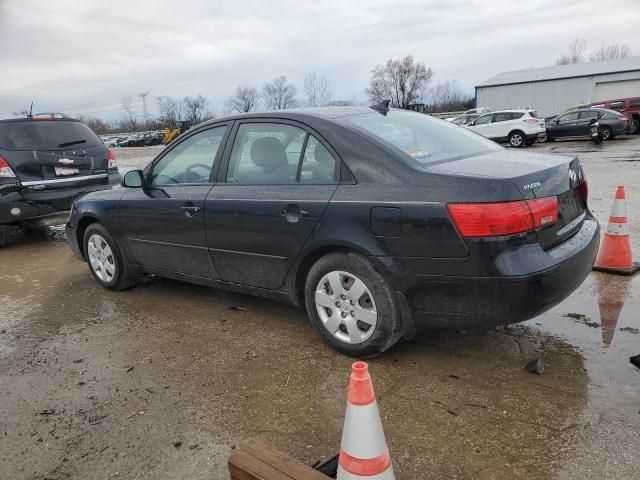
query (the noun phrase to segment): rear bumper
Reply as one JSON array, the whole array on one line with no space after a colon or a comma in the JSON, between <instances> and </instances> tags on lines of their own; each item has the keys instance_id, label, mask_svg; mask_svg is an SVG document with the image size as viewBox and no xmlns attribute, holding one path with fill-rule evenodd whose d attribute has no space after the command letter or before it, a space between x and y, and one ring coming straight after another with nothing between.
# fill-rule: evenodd
<instances>
[{"instance_id":1,"label":"rear bumper","mask_svg":"<svg viewBox=\"0 0 640 480\"><path fill-rule=\"evenodd\" d=\"M451 275L432 275L415 271L413 284L403 289L417 329L435 328L486 327L521 322L534 317L553 307L572 293L584 280L592 269L599 245L599 227L595 219L589 217L578 232L565 242L547 251L527 245L505 252L506 258L492 260L499 266L501 262L509 271L522 271L537 265L530 273L476 277L455 275L456 262L451 261ZM405 268L409 263L403 261Z\"/></svg>"},{"instance_id":2,"label":"rear bumper","mask_svg":"<svg viewBox=\"0 0 640 480\"><path fill-rule=\"evenodd\" d=\"M114 185L119 183L120 174L109 174L109 184L87 185L77 187L51 190L30 190L23 188L17 191L0 194L0 224L16 224L26 221L38 220L47 217L52 217L57 214L69 211L74 199L80 195L94 191L109 189ZM61 223L65 222L64 218Z\"/></svg>"}]
</instances>

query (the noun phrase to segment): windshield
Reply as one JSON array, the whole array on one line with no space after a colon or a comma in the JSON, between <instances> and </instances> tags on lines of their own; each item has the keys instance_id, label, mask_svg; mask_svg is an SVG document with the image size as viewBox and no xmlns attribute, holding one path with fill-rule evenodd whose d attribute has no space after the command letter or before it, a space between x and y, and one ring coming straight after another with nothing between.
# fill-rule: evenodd
<instances>
[{"instance_id":1,"label":"windshield","mask_svg":"<svg viewBox=\"0 0 640 480\"><path fill-rule=\"evenodd\" d=\"M423 114L399 110L391 110L385 115L374 113L345 117L345 121L382 141L399 149L413 158L414 162L405 156L407 162L419 167L438 162L465 158L484 154L503 149L499 145L475 133L446 121L440 120Z\"/></svg>"},{"instance_id":2,"label":"windshield","mask_svg":"<svg viewBox=\"0 0 640 480\"><path fill-rule=\"evenodd\" d=\"M72 147L81 148L87 148L101 145L101 141L90 128L81 122L53 120L54 121L39 120L31 121L0 122L0 147L10 150L21 150L42 149L53 150Z\"/></svg>"}]
</instances>

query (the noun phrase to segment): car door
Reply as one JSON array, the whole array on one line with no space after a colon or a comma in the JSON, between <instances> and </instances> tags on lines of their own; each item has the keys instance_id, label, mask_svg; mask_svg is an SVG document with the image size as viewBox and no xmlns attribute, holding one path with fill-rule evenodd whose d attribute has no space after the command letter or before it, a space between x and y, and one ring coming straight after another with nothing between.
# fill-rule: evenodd
<instances>
[{"instance_id":1,"label":"car door","mask_svg":"<svg viewBox=\"0 0 640 480\"><path fill-rule=\"evenodd\" d=\"M468 128L469 128L484 136L488 138L492 138L491 133L491 123L493 114L486 114L477 118Z\"/></svg>"},{"instance_id":2,"label":"car door","mask_svg":"<svg viewBox=\"0 0 640 480\"><path fill-rule=\"evenodd\" d=\"M225 124L198 130L187 136L162 154L145 170L145 188L127 189L120 202L120 223L128 246L138 264L144 266L147 271L170 272L200 277L213 278L218 277L208 252L204 221L205 198L213 186L212 177L216 173L229 125Z\"/></svg>"},{"instance_id":3,"label":"car door","mask_svg":"<svg viewBox=\"0 0 640 480\"><path fill-rule=\"evenodd\" d=\"M598 120L599 116L600 115L598 111L590 110L584 110L580 112L579 117L576 126L576 136L589 136L590 134L591 120Z\"/></svg>"},{"instance_id":4,"label":"car door","mask_svg":"<svg viewBox=\"0 0 640 480\"><path fill-rule=\"evenodd\" d=\"M491 138L502 139L506 139L511 129L512 120L513 116L511 112L497 112L493 114L492 121L490 124L490 128Z\"/></svg>"},{"instance_id":5,"label":"car door","mask_svg":"<svg viewBox=\"0 0 640 480\"><path fill-rule=\"evenodd\" d=\"M576 110L559 116L553 124L554 125L552 134L554 138L561 137L568 137L577 135L579 130L577 126L578 121L579 111Z\"/></svg>"},{"instance_id":6,"label":"car door","mask_svg":"<svg viewBox=\"0 0 640 480\"><path fill-rule=\"evenodd\" d=\"M298 122L260 120L237 122L227 146L218 182L206 198L206 229L209 248L220 278L228 282L275 290L281 286L292 263L320 219L337 186L339 163L328 145Z\"/></svg>"}]
</instances>

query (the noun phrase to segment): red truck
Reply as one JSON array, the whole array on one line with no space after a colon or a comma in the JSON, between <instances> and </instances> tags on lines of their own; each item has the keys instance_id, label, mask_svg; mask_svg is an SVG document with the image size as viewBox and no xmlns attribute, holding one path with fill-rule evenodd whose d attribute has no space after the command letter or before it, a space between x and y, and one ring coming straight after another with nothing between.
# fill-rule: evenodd
<instances>
[{"instance_id":1,"label":"red truck","mask_svg":"<svg viewBox=\"0 0 640 480\"><path fill-rule=\"evenodd\" d=\"M633 119L632 133L640 134L640 97L631 97L622 99L610 100L595 102L588 105L590 107L611 109L625 114Z\"/></svg>"}]
</instances>

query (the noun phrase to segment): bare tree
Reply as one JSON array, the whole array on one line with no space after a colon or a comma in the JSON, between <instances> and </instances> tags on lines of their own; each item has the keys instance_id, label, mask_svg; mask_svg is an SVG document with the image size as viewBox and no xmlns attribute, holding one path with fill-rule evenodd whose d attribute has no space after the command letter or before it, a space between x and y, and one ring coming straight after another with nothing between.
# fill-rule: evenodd
<instances>
[{"instance_id":1,"label":"bare tree","mask_svg":"<svg viewBox=\"0 0 640 480\"><path fill-rule=\"evenodd\" d=\"M183 98L183 103L186 117L194 125L206 120L214 117L213 113L207 109L209 102L203 95L199 94L198 96L192 97L187 96Z\"/></svg>"},{"instance_id":2,"label":"bare tree","mask_svg":"<svg viewBox=\"0 0 640 480\"><path fill-rule=\"evenodd\" d=\"M257 89L245 85L241 85L237 87L234 95L228 98L225 104L227 112L232 112L245 113L254 111L258 105L259 95Z\"/></svg>"},{"instance_id":3,"label":"bare tree","mask_svg":"<svg viewBox=\"0 0 640 480\"><path fill-rule=\"evenodd\" d=\"M464 93L458 80L445 80L436 84L429 91L427 97L429 97L431 106L430 110L437 112L455 111L467 107L474 100L469 96Z\"/></svg>"},{"instance_id":4,"label":"bare tree","mask_svg":"<svg viewBox=\"0 0 640 480\"><path fill-rule=\"evenodd\" d=\"M175 128L177 121L182 120L183 105L182 100L167 96L155 97L159 111L159 118L168 128Z\"/></svg>"},{"instance_id":5,"label":"bare tree","mask_svg":"<svg viewBox=\"0 0 640 480\"><path fill-rule=\"evenodd\" d=\"M307 98L306 105L310 107L325 106L331 100L330 83L324 76L320 76L314 71L307 74L304 81L304 90Z\"/></svg>"},{"instance_id":6,"label":"bare tree","mask_svg":"<svg viewBox=\"0 0 640 480\"><path fill-rule=\"evenodd\" d=\"M414 103L421 98L428 83L433 75L433 71L421 62L415 62L412 55L408 55L401 59L390 59L383 65L378 65L373 69L369 87L366 92L372 102L379 102L386 99L390 99L392 107L407 109L409 105Z\"/></svg>"},{"instance_id":7,"label":"bare tree","mask_svg":"<svg viewBox=\"0 0 640 480\"><path fill-rule=\"evenodd\" d=\"M126 96L122 98L122 106L124 113L124 117L123 122L128 123L128 128L132 131L137 130L138 123L134 105L133 101L131 96Z\"/></svg>"},{"instance_id":8,"label":"bare tree","mask_svg":"<svg viewBox=\"0 0 640 480\"><path fill-rule=\"evenodd\" d=\"M281 76L274 79L272 83L265 83L262 94L263 100L267 109L277 110L291 108L295 107L297 103L296 100L297 88L292 84L288 84L285 76Z\"/></svg>"},{"instance_id":9,"label":"bare tree","mask_svg":"<svg viewBox=\"0 0 640 480\"><path fill-rule=\"evenodd\" d=\"M556 61L556 65L563 65L570 64L581 63L585 61L585 56L587 45L585 40L576 38L569 45L569 50L568 54L562 54Z\"/></svg>"},{"instance_id":10,"label":"bare tree","mask_svg":"<svg viewBox=\"0 0 640 480\"><path fill-rule=\"evenodd\" d=\"M606 44L602 43L600 47L595 50L590 56L590 61L594 62L628 57L630 54L630 49L628 45L624 44L620 44L613 42L614 43Z\"/></svg>"}]
</instances>

